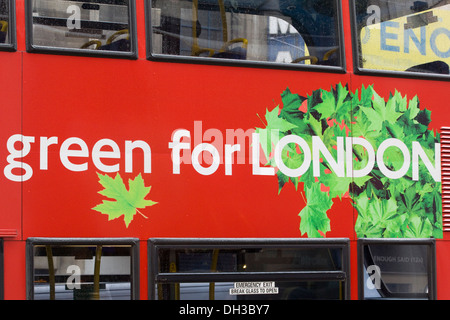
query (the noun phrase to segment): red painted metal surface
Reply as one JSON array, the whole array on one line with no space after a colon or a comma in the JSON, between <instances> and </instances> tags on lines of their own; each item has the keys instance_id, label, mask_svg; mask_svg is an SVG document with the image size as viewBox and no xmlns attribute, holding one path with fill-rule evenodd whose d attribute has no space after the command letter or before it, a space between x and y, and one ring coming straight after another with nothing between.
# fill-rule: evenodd
<instances>
[{"instance_id":1,"label":"red painted metal surface","mask_svg":"<svg viewBox=\"0 0 450 320\"><path fill-rule=\"evenodd\" d=\"M347 84L351 91L373 84L379 94L387 98L394 89L409 97L419 95L422 106L432 110L432 127L437 129L448 125L448 112L444 104L447 82L357 75L353 74L348 1L343 1L347 73L346 74L156 62L146 61L144 8L143 1L137 1L137 20L139 43L138 60L81 57L25 53L25 29L23 1L17 1L17 52L0 52L0 67L4 76L0 77L3 107L0 122L0 166L5 169L8 153L5 146L8 139L16 134L34 138L30 152L22 161L33 168L32 177L21 184L0 177L0 197L3 203L0 218L0 237L5 237L5 296L9 299L25 298L25 240L30 237L138 237L141 241L140 263L141 299L147 296L147 261L146 240L152 237L219 237L300 238L298 214L306 203L291 184L278 194L277 177L255 176L248 161L251 151L248 139L246 145L246 164L233 166L233 175L226 175L223 162L212 176L204 176L195 171L191 165L181 165L181 174L174 174L169 144L176 129L183 128L190 131L194 141L210 142L208 135L219 132L225 137L227 130L246 130L258 127L265 112L281 103L280 95L288 86L291 91L305 96L320 88L329 89L339 83ZM125 182L144 170L143 156L137 153L133 159L133 173L125 173L125 141L143 140L151 146L151 173L142 173L146 185L152 187L148 198L159 203L142 211L145 217L137 214L127 228L122 219L112 220L92 209L105 199L99 192L102 188L98 181L98 171L92 157L92 149L100 139L109 139L118 144L121 155L119 159L104 160L109 165L119 164ZM346 237L352 241L352 298L357 298L356 243L354 228L357 215L348 196L336 201L328 214L331 220L331 230L326 237ZM448 234L444 234L444 239L438 241L438 298L450 298L449 278L446 268L449 253ZM80 172L69 171L62 161L61 151L63 143L75 137L87 145L87 156L69 158L73 164L87 164L87 170ZM50 136L57 140L44 151L40 148ZM42 167L42 160L47 157L47 167Z\"/></svg>"}]
</instances>

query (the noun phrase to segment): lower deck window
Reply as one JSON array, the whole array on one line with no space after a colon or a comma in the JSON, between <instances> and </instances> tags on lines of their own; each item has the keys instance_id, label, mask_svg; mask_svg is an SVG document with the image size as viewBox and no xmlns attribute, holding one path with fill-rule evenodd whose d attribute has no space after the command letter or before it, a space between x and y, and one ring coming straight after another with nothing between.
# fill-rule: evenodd
<instances>
[{"instance_id":1,"label":"lower deck window","mask_svg":"<svg viewBox=\"0 0 450 320\"><path fill-rule=\"evenodd\" d=\"M130 57L135 57L134 20L134 1L124 0L111 0L107 1L93 0L88 2L84 1L46 0L27 1L27 41L29 51L54 51L60 53L65 53L92 55L108 55Z\"/></svg>"},{"instance_id":2,"label":"lower deck window","mask_svg":"<svg viewBox=\"0 0 450 320\"><path fill-rule=\"evenodd\" d=\"M137 270L138 264L138 241L134 239L52 239L32 238L27 240L27 267L28 284L27 299L44 300L123 300L138 298L138 274Z\"/></svg>"},{"instance_id":3,"label":"lower deck window","mask_svg":"<svg viewBox=\"0 0 450 320\"><path fill-rule=\"evenodd\" d=\"M149 244L150 270L149 299L168 300L248 300L315 299L350 299L349 284L349 243L347 239L310 239L304 240L264 239L150 239Z\"/></svg>"},{"instance_id":4,"label":"lower deck window","mask_svg":"<svg viewBox=\"0 0 450 320\"><path fill-rule=\"evenodd\" d=\"M359 259L358 273L359 281L359 299L436 299L436 292L435 239L427 239L423 240L419 239L410 240L406 239L361 239L358 241Z\"/></svg>"}]
</instances>

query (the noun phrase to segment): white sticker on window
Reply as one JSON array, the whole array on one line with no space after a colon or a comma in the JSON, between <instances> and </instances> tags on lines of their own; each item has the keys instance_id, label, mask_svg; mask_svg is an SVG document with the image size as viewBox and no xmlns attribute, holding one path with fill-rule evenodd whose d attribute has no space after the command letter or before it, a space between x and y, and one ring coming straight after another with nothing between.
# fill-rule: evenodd
<instances>
[{"instance_id":1,"label":"white sticker on window","mask_svg":"<svg viewBox=\"0 0 450 320\"><path fill-rule=\"evenodd\" d=\"M269 281L264 282L238 282L234 283L234 287L228 290L230 295L242 295L263 294L278 294L279 292L278 287L275 286L275 282Z\"/></svg>"}]
</instances>

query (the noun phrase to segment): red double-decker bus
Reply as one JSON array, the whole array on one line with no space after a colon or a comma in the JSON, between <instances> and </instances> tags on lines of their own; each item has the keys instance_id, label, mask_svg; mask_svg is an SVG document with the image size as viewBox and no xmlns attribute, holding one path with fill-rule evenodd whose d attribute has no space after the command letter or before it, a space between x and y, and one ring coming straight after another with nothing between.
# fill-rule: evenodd
<instances>
[{"instance_id":1,"label":"red double-decker bus","mask_svg":"<svg viewBox=\"0 0 450 320\"><path fill-rule=\"evenodd\" d=\"M0 116L0 198L0 298L5 299L165 299L268 300L293 299L450 299L448 267L450 260L448 209L449 116L450 10L449 1L327 0L136 0L0 0Z\"/></svg>"}]
</instances>

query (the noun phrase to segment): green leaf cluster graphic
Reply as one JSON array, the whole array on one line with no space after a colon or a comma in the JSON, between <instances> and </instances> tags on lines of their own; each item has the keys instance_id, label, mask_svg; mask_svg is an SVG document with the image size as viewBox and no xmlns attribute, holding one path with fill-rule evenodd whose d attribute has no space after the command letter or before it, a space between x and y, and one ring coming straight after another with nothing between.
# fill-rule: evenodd
<instances>
[{"instance_id":1,"label":"green leaf cluster graphic","mask_svg":"<svg viewBox=\"0 0 450 320\"><path fill-rule=\"evenodd\" d=\"M337 152L336 143L338 137L362 137L376 149L384 140L391 138L400 139L409 149L414 141L418 141L433 164L435 144L440 142L439 134L427 128L431 121L431 111L420 108L417 96L409 100L398 92L391 94L387 102L375 92L373 86L363 87L352 94L347 87L339 83L329 91L321 89L313 91L310 96L304 97L293 93L287 88L281 95L283 105L266 112L265 119L268 125L255 131L260 134L261 147L267 160L266 165L276 167L273 155L277 142L286 135L298 135L306 141L312 151L312 136L317 136L323 141L331 155L336 159ZM390 179L384 176L376 163L370 173L362 177L338 177L331 169L327 161L320 161L320 177L314 177L312 166L300 177L288 177L278 169L277 173L279 193L288 182L292 182L296 189L303 183L301 194L305 199L306 205L299 214L301 218L300 227L301 234L311 237L323 237L330 229L330 220L327 213L333 204L332 199L349 195L358 214L354 229L358 237L397 237L408 238L429 237L442 238L442 211L440 182L436 182L421 162L419 181L413 181L411 169L400 179ZM288 168L298 168L303 163L304 155L294 144L289 144L282 150L282 160ZM403 155L398 148L387 148L384 154L384 165L392 171L397 171L403 164ZM357 170L365 167L368 161L367 151L362 146L355 144L353 148L353 169Z\"/></svg>"},{"instance_id":2,"label":"green leaf cluster graphic","mask_svg":"<svg viewBox=\"0 0 450 320\"><path fill-rule=\"evenodd\" d=\"M152 206L156 204L156 202L144 198L149 194L151 187L145 187L144 181L141 175L136 176L134 180L129 179L129 191L126 187L121 176L118 172L114 178L107 175L97 174L99 178L99 183L105 188L99 192L100 194L116 201L104 200L92 209L104 214L108 215L109 221L123 216L125 224L127 228L133 219L135 214L138 213L145 218L148 218L137 209L142 209L148 206Z\"/></svg>"}]
</instances>

